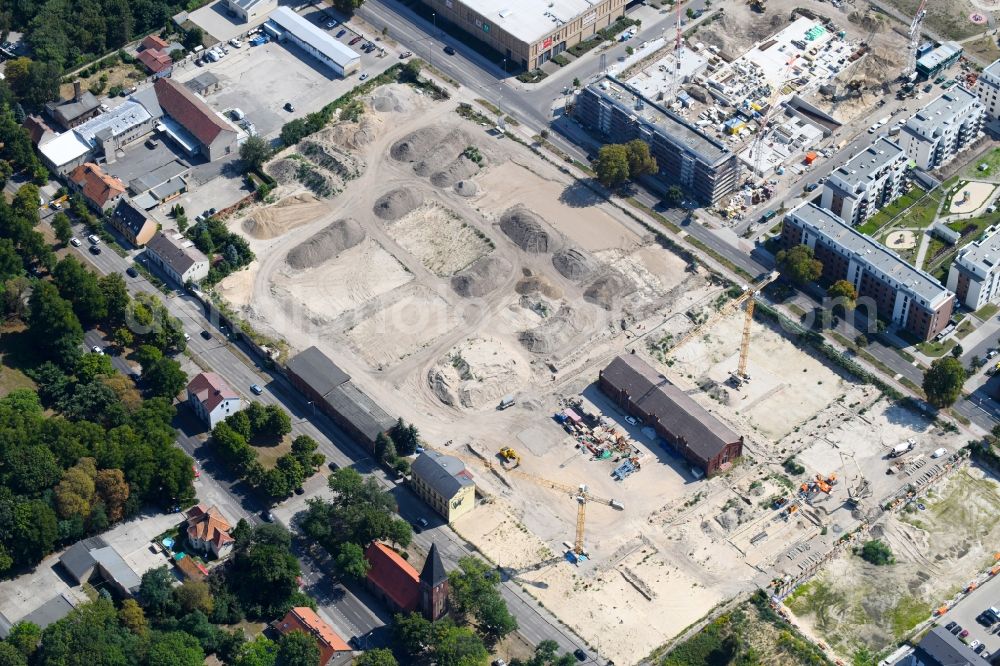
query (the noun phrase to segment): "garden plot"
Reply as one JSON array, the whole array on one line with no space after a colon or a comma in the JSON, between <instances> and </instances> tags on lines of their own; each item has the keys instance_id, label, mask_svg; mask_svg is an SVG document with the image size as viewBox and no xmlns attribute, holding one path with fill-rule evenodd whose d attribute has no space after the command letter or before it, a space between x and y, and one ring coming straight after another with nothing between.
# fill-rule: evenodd
<instances>
[{"instance_id":1,"label":"garden plot","mask_svg":"<svg viewBox=\"0 0 1000 666\"><path fill-rule=\"evenodd\" d=\"M482 232L464 221L453 212L436 203L422 205L387 227L387 233L401 246L413 255L432 272L441 277L449 277L469 266L492 250L493 242Z\"/></svg>"}]
</instances>

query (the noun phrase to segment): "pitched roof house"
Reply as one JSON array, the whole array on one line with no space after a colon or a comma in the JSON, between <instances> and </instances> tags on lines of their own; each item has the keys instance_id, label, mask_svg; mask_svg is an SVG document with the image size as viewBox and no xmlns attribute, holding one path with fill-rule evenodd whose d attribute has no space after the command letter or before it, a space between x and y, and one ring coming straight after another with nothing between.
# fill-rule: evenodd
<instances>
[{"instance_id":1,"label":"pitched roof house","mask_svg":"<svg viewBox=\"0 0 1000 666\"><path fill-rule=\"evenodd\" d=\"M188 281L197 282L205 278L209 271L209 259L188 240L179 235L172 237L168 236L161 231L155 234L146 244L147 253L152 262L158 266L172 279L183 285Z\"/></svg>"},{"instance_id":2,"label":"pitched roof house","mask_svg":"<svg viewBox=\"0 0 1000 666\"><path fill-rule=\"evenodd\" d=\"M230 525L215 506L207 507L203 504L198 504L187 511L187 536L190 546L196 550L213 553L217 558L222 558L230 553L235 541L229 533L231 529Z\"/></svg>"},{"instance_id":3,"label":"pitched roof house","mask_svg":"<svg viewBox=\"0 0 1000 666\"><path fill-rule=\"evenodd\" d=\"M317 642L320 652L319 666L325 666L329 660L337 654L350 653L351 649L341 637L309 607L293 607L283 618L272 623L272 627L281 634L285 634L295 631L300 631L312 637Z\"/></svg>"},{"instance_id":4,"label":"pitched roof house","mask_svg":"<svg viewBox=\"0 0 1000 666\"><path fill-rule=\"evenodd\" d=\"M411 612L417 609L420 601L420 582L418 573L410 564L388 546L378 542L372 542L364 552L370 566L366 579L369 588L380 597L395 611Z\"/></svg>"},{"instance_id":5,"label":"pitched roof house","mask_svg":"<svg viewBox=\"0 0 1000 666\"><path fill-rule=\"evenodd\" d=\"M198 416L212 428L218 423L241 409L243 405L240 397L218 374L210 372L203 372L195 376L187 385L188 403Z\"/></svg>"},{"instance_id":6,"label":"pitched roof house","mask_svg":"<svg viewBox=\"0 0 1000 666\"><path fill-rule=\"evenodd\" d=\"M162 74L172 69L173 61L169 54L165 51L156 49L148 49L138 53L137 57L146 67L152 74Z\"/></svg>"},{"instance_id":7,"label":"pitched roof house","mask_svg":"<svg viewBox=\"0 0 1000 666\"><path fill-rule=\"evenodd\" d=\"M449 522L472 510L475 505L475 485L471 473L460 459L434 451L423 451L412 464L412 487L418 496L426 502Z\"/></svg>"},{"instance_id":8,"label":"pitched roof house","mask_svg":"<svg viewBox=\"0 0 1000 666\"><path fill-rule=\"evenodd\" d=\"M237 130L185 86L168 78L159 78L153 86L159 104L163 111L179 124L199 142L203 156L212 161L235 151L237 147Z\"/></svg>"},{"instance_id":9,"label":"pitched roof house","mask_svg":"<svg viewBox=\"0 0 1000 666\"><path fill-rule=\"evenodd\" d=\"M144 50L164 50L168 48L169 43L155 34L152 34L145 37L140 44L140 47Z\"/></svg>"},{"instance_id":10,"label":"pitched roof house","mask_svg":"<svg viewBox=\"0 0 1000 666\"><path fill-rule=\"evenodd\" d=\"M69 179L91 206L100 211L105 211L111 208L125 193L126 187L122 181L105 173L99 166L91 162L87 162L75 168L69 175Z\"/></svg>"},{"instance_id":11,"label":"pitched roof house","mask_svg":"<svg viewBox=\"0 0 1000 666\"><path fill-rule=\"evenodd\" d=\"M157 224L146 212L137 206L127 197L122 197L118 201L109 219L113 227L129 240L133 245L144 246L153 236L157 230Z\"/></svg>"}]
</instances>

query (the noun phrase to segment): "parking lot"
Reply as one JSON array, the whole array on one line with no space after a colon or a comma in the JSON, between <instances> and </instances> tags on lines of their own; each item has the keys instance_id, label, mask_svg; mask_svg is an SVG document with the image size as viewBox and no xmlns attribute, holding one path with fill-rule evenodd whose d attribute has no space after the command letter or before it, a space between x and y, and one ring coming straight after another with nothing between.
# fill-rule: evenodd
<instances>
[{"instance_id":1,"label":"parking lot","mask_svg":"<svg viewBox=\"0 0 1000 666\"><path fill-rule=\"evenodd\" d=\"M991 606L997 606L1000 601L1000 577L993 577L978 588L941 618L942 627L953 621L970 632L963 640L969 644L978 641L986 644L986 652L992 654L1000 651L1000 635L993 633L993 630L1000 628L1000 622L991 628L987 628L977 622L976 617L985 609Z\"/></svg>"},{"instance_id":2,"label":"parking lot","mask_svg":"<svg viewBox=\"0 0 1000 666\"><path fill-rule=\"evenodd\" d=\"M202 30L221 42L225 42L232 38L240 36L262 23L266 20L266 16L259 16L248 24L233 16L227 15L227 0L217 0L189 14L189 20L198 25Z\"/></svg>"}]
</instances>

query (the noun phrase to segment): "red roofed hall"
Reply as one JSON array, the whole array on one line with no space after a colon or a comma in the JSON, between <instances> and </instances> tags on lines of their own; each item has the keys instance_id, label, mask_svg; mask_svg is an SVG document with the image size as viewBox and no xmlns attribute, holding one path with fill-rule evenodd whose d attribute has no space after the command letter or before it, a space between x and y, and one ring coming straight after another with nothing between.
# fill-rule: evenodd
<instances>
[{"instance_id":1,"label":"red roofed hall","mask_svg":"<svg viewBox=\"0 0 1000 666\"><path fill-rule=\"evenodd\" d=\"M144 50L167 50L169 43L155 34L151 34L144 38L140 44L141 48Z\"/></svg>"},{"instance_id":2,"label":"red roofed hall","mask_svg":"<svg viewBox=\"0 0 1000 666\"><path fill-rule=\"evenodd\" d=\"M120 197L125 194L126 188L123 182L107 174L97 165L91 162L87 162L75 168L69 175L70 180L91 206L102 211L106 211L113 207Z\"/></svg>"},{"instance_id":3,"label":"red roofed hall","mask_svg":"<svg viewBox=\"0 0 1000 666\"><path fill-rule=\"evenodd\" d=\"M214 428L218 423L241 409L243 405L240 397L218 374L211 372L203 372L195 376L187 386L188 404L192 409L210 428Z\"/></svg>"},{"instance_id":4,"label":"red roofed hall","mask_svg":"<svg viewBox=\"0 0 1000 666\"><path fill-rule=\"evenodd\" d=\"M340 653L350 653L351 649L338 634L309 607L293 607L283 618L272 623L272 627L283 635L295 631L300 631L316 639L320 652L319 666L325 666L330 659Z\"/></svg>"},{"instance_id":5,"label":"red roofed hall","mask_svg":"<svg viewBox=\"0 0 1000 666\"><path fill-rule=\"evenodd\" d=\"M148 49L138 53L138 58L147 68L152 74L163 74L171 70L173 63L172 59L169 54L164 51L156 49Z\"/></svg>"},{"instance_id":6,"label":"red roofed hall","mask_svg":"<svg viewBox=\"0 0 1000 666\"><path fill-rule=\"evenodd\" d=\"M365 550L365 556L370 566L367 576L368 587L396 611L411 612L417 610L420 599L420 584L418 572L411 565L392 549L379 542L374 542Z\"/></svg>"},{"instance_id":7,"label":"red roofed hall","mask_svg":"<svg viewBox=\"0 0 1000 666\"><path fill-rule=\"evenodd\" d=\"M234 538L228 533L231 529L230 525L215 506L207 507L203 504L198 504L187 511L187 539L191 548L204 552L212 552L216 557L221 558L229 554L234 544Z\"/></svg>"},{"instance_id":8,"label":"red roofed hall","mask_svg":"<svg viewBox=\"0 0 1000 666\"><path fill-rule=\"evenodd\" d=\"M159 78L153 86L159 105L166 114L197 142L197 151L208 160L213 161L226 155L235 153L237 149L237 130L185 86L168 78ZM174 135L174 139L187 150L189 146L187 137ZM165 123L168 133L172 130L169 123Z\"/></svg>"}]
</instances>

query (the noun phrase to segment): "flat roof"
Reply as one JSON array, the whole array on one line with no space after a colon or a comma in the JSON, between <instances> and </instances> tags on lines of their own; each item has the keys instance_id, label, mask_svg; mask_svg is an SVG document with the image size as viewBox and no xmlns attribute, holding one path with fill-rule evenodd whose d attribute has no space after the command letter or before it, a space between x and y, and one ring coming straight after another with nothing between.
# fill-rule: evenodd
<instances>
[{"instance_id":1,"label":"flat roof","mask_svg":"<svg viewBox=\"0 0 1000 666\"><path fill-rule=\"evenodd\" d=\"M997 79L1000 79L1000 59L993 62L984 69L978 80L980 81L984 79L983 75L987 75L985 79L993 85L997 85Z\"/></svg>"},{"instance_id":2,"label":"flat roof","mask_svg":"<svg viewBox=\"0 0 1000 666\"><path fill-rule=\"evenodd\" d=\"M183 174L187 172L189 168L177 160L176 159L134 179L129 182L129 187L133 193L137 194L148 191L164 183L168 182L175 177Z\"/></svg>"},{"instance_id":3,"label":"flat roof","mask_svg":"<svg viewBox=\"0 0 1000 666\"><path fill-rule=\"evenodd\" d=\"M949 58L962 53L963 49L957 42L949 41L941 44L917 60L918 65L928 70L936 67Z\"/></svg>"},{"instance_id":4,"label":"flat roof","mask_svg":"<svg viewBox=\"0 0 1000 666\"><path fill-rule=\"evenodd\" d=\"M302 17L287 7L282 6L273 11L269 18L299 39L317 50L341 67L346 67L359 59L360 55L337 40L330 34Z\"/></svg>"},{"instance_id":5,"label":"flat roof","mask_svg":"<svg viewBox=\"0 0 1000 666\"><path fill-rule=\"evenodd\" d=\"M868 181L873 180L878 172L901 157L905 160L905 152L893 141L885 137L880 137L867 148L848 160L831 174L829 181L841 181L846 187L840 188L855 193Z\"/></svg>"},{"instance_id":6,"label":"flat roof","mask_svg":"<svg viewBox=\"0 0 1000 666\"><path fill-rule=\"evenodd\" d=\"M984 275L995 269L1000 262L1000 226L995 225L986 229L982 238L964 247L958 254L955 261L959 265L980 275Z\"/></svg>"},{"instance_id":7,"label":"flat roof","mask_svg":"<svg viewBox=\"0 0 1000 666\"><path fill-rule=\"evenodd\" d=\"M319 395L325 395L334 388L350 380L350 375L337 366L330 358L315 346L312 346L293 357L287 361L286 367L297 376Z\"/></svg>"},{"instance_id":8,"label":"flat roof","mask_svg":"<svg viewBox=\"0 0 1000 666\"><path fill-rule=\"evenodd\" d=\"M921 136L935 136L935 130L946 124L950 124L968 113L969 109L979 103L978 96L963 86L958 85L940 95L925 106L906 122L905 129L910 130Z\"/></svg>"},{"instance_id":9,"label":"flat roof","mask_svg":"<svg viewBox=\"0 0 1000 666\"><path fill-rule=\"evenodd\" d=\"M801 225L854 255L859 261L881 273L885 278L917 296L925 306L935 308L950 296L950 292L939 282L929 274L914 267L890 250L873 239L855 230L835 214L810 202L806 202L789 211L787 215L796 219Z\"/></svg>"},{"instance_id":10,"label":"flat roof","mask_svg":"<svg viewBox=\"0 0 1000 666\"><path fill-rule=\"evenodd\" d=\"M606 76L598 82L589 86L589 89L631 115L642 120L660 130L659 134L672 143L698 156L714 166L734 155L725 145L704 133L695 126L642 95L639 91L611 76Z\"/></svg>"},{"instance_id":11,"label":"flat roof","mask_svg":"<svg viewBox=\"0 0 1000 666\"><path fill-rule=\"evenodd\" d=\"M527 0L459 0L459 2L518 40L530 44L538 41L579 17L584 16L593 11L601 4L601 0L550 0L546 2L534 2Z\"/></svg>"},{"instance_id":12,"label":"flat roof","mask_svg":"<svg viewBox=\"0 0 1000 666\"><path fill-rule=\"evenodd\" d=\"M57 167L70 163L88 153L91 149L91 145L82 139L74 131L67 131L42 144L37 147L44 157Z\"/></svg>"},{"instance_id":13,"label":"flat roof","mask_svg":"<svg viewBox=\"0 0 1000 666\"><path fill-rule=\"evenodd\" d=\"M68 163L89 152L95 145L95 135L109 130L112 136L117 136L146 121L153 117L145 105L130 99L105 113L99 115L72 129L59 135L39 146L39 151L52 163L58 166Z\"/></svg>"}]
</instances>

